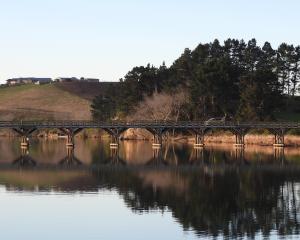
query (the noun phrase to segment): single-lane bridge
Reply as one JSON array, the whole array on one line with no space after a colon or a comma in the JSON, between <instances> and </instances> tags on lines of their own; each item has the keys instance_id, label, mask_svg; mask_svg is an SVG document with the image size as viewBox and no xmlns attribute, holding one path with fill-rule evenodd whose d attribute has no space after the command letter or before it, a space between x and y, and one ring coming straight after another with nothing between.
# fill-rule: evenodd
<instances>
[{"instance_id":1,"label":"single-lane bridge","mask_svg":"<svg viewBox=\"0 0 300 240\"><path fill-rule=\"evenodd\" d=\"M28 139L33 132L37 130L48 129L58 129L67 136L67 147L74 147L74 136L84 129L102 129L112 136L111 147L117 148L121 134L130 129L145 129L153 135L153 147L161 148L160 147L162 143L164 134L169 131L183 131L191 133L195 136L195 147L199 147L204 146L204 137L207 132L211 130L227 130L233 133L236 138L235 146L239 147L243 147L245 143L245 135L251 130L265 129L274 135L274 146L279 147L284 147L284 137L287 132L292 129L300 129L300 123L294 122L220 122L222 121L209 123L197 121L186 122L164 121L132 121L128 122L124 121L112 121L108 122L96 121L80 121L76 120L58 121L47 121L0 121L0 129L12 129L22 137L21 146L25 147L28 146Z\"/></svg>"}]
</instances>

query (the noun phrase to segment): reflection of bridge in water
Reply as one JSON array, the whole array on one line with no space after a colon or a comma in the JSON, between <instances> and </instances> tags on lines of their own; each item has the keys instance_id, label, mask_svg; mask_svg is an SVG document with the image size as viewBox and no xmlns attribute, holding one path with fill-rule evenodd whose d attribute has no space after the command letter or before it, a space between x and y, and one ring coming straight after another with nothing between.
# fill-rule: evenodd
<instances>
[{"instance_id":1,"label":"reflection of bridge in water","mask_svg":"<svg viewBox=\"0 0 300 240\"><path fill-rule=\"evenodd\" d=\"M163 211L167 209L171 212L173 217L186 229L192 229L204 238L212 237L245 238L253 238L263 232L265 238L271 237L274 230L279 231L282 237L299 232L300 228L300 200L299 196L300 182L300 168L252 168L228 169L220 167L208 168L203 167L196 171L177 170L164 168L153 169L149 168L143 168L138 171L127 168L105 168L88 171L80 169L41 169L37 170L25 169L25 171L0 169L1 184L5 186L8 191L33 191L70 194L98 192L104 190L116 191L132 211L138 213L142 211Z\"/></svg>"},{"instance_id":2,"label":"reflection of bridge in water","mask_svg":"<svg viewBox=\"0 0 300 240\"><path fill-rule=\"evenodd\" d=\"M202 166L226 165L237 166L241 165L274 164L286 165L292 163L290 160L300 159L300 152L295 147L292 155L288 154L293 148L287 148L287 155L285 155L284 148L261 148L259 152L253 151L250 146L245 149L241 148L227 147L223 145L209 145L199 148L195 148L188 144L171 143L167 142L162 148L151 149L150 145L141 148L148 148L145 155L141 152L135 153L136 155L126 156L126 144L134 144L130 142L125 142L118 148L109 148L108 145L106 149L111 149L104 155L98 155L96 151L92 161L87 161L82 154L75 155L74 148L66 148L64 152L65 156L61 155L54 158L49 158L52 160L44 161L43 155L37 155L35 146L32 150L33 155L30 154L32 148L22 147L20 156L11 161L12 165L24 167L55 166L73 166L96 167L100 167L104 165L139 166L193 166L197 165ZM261 153L262 149L267 151ZM11 163L6 161L5 165ZM0 167L4 164L0 163Z\"/></svg>"}]
</instances>

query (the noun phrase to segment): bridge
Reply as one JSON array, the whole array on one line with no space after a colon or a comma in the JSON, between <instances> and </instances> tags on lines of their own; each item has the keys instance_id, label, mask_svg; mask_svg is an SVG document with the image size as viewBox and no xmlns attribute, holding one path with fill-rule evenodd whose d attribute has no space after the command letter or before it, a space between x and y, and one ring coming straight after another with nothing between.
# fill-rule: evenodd
<instances>
[{"instance_id":1,"label":"bridge","mask_svg":"<svg viewBox=\"0 0 300 240\"><path fill-rule=\"evenodd\" d=\"M132 121L128 122L124 121L112 121L108 122L96 121L73 121L69 120L67 121L0 121L0 129L11 129L21 136L21 147L29 147L28 139L32 133L38 130L49 129L57 129L67 136L66 146L69 148L74 148L74 136L85 129L101 129L105 131L110 135L112 140L110 146L112 148L118 148L121 135L128 129L144 129L150 132L153 136L153 148L160 148L163 142L163 135L169 131L184 131L193 134L195 140L194 144L195 148L204 146L204 137L210 130L226 130L232 132L235 136L235 146L241 148L245 145L245 135L251 130L258 130L260 129L267 130L274 135L274 147L284 147L284 137L287 132L292 129L300 129L300 123L294 122L220 122L222 121L208 123L208 122L193 121L189 122L161 121Z\"/></svg>"}]
</instances>

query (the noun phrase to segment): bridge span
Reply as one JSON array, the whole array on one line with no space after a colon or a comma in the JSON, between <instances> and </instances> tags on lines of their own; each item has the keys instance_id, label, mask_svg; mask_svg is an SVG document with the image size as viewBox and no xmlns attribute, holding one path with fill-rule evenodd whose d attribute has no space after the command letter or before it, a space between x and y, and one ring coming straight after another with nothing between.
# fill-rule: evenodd
<instances>
[{"instance_id":1,"label":"bridge span","mask_svg":"<svg viewBox=\"0 0 300 240\"><path fill-rule=\"evenodd\" d=\"M67 136L67 147L72 148L74 147L74 136L84 129L102 129L110 135L112 140L110 144L111 148L118 148L120 136L128 129L145 129L153 135L153 148L160 148L162 144L164 134L170 131L181 131L188 132L194 135L195 139L194 147L200 147L204 146L204 137L209 131L218 129L232 132L235 136L235 147L243 147L245 143L245 135L251 130L265 129L274 135L274 147L284 147L284 137L287 132L292 129L300 129L300 123L294 122L215 122L211 123L196 121L186 122L164 121L129 121L131 122L119 121L102 122L100 121L79 121L75 120L61 121L52 121L0 121L0 129L11 129L21 136L21 147L28 147L28 139L33 132L44 129L57 129Z\"/></svg>"}]
</instances>

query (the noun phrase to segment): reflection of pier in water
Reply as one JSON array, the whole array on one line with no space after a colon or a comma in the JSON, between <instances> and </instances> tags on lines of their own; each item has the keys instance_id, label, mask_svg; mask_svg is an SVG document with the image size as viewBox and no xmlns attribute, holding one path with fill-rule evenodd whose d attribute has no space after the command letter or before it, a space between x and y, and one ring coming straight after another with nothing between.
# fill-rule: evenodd
<instances>
[{"instance_id":1,"label":"reflection of pier in water","mask_svg":"<svg viewBox=\"0 0 300 240\"><path fill-rule=\"evenodd\" d=\"M168 166L193 165L229 164L232 165L266 164L270 163L277 164L288 164L291 160L294 161L300 158L300 150L292 148L278 148L250 146L245 148L236 148L223 145L210 145L195 147L187 144L173 143L169 143L162 147L158 148L154 148L148 143L148 149L143 142L139 143L131 142L132 143L122 142L121 146L117 148L107 147L109 150L105 156L101 156L94 152L94 161L87 159L84 154L87 150L79 151L75 154L74 148L62 148L65 152L65 156L57 155L56 158L49 158L46 162L41 154L35 154L37 148L33 149L33 156L30 155L30 148L26 147L22 148L21 154L12 161L14 165L27 166L45 165L54 164L66 166L93 165L122 165L135 166L139 165ZM140 151L136 151L127 153L136 148L136 144L141 144ZM85 149L83 144L80 149ZM146 154L143 150L146 149ZM100 148L106 148L104 146Z\"/></svg>"},{"instance_id":2,"label":"reflection of pier in water","mask_svg":"<svg viewBox=\"0 0 300 240\"><path fill-rule=\"evenodd\" d=\"M249 147L228 147L221 148L215 147L218 145L213 145L194 147L187 148L182 152L188 152L187 156L182 157L182 153L175 144L168 144L162 148L157 148L153 149L153 156L151 160L149 160L148 165L152 164L163 165L169 165L176 166L184 164L185 165L213 164L218 164L220 163L234 165L248 165L253 163L258 164L265 164L269 163L282 164L287 163L286 158L285 152L295 154L297 152L300 160L300 150L294 151L288 148L261 148L258 150L267 150L266 152L262 151L254 151ZM262 157L258 156L262 155Z\"/></svg>"},{"instance_id":3,"label":"reflection of pier in water","mask_svg":"<svg viewBox=\"0 0 300 240\"><path fill-rule=\"evenodd\" d=\"M22 147L21 150L21 156L20 156L15 160L13 161L13 165L22 166L34 166L36 165L36 161L29 155L29 151L27 145L26 147Z\"/></svg>"}]
</instances>

